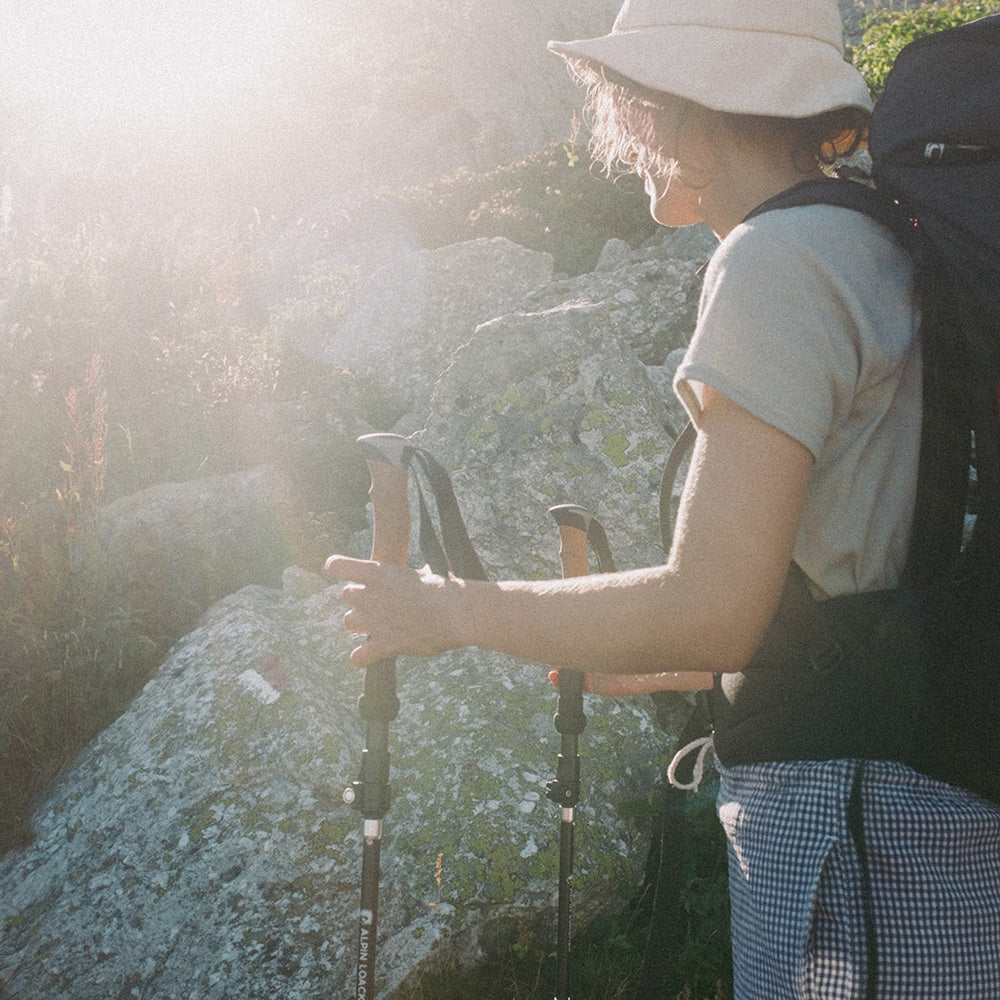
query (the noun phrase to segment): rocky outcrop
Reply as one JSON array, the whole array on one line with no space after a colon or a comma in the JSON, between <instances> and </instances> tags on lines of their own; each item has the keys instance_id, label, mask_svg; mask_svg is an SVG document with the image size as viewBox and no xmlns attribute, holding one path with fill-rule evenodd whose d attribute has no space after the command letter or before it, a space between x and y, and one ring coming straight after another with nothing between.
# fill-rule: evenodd
<instances>
[{"instance_id":1,"label":"rocky outcrop","mask_svg":"<svg viewBox=\"0 0 1000 1000\"><path fill-rule=\"evenodd\" d=\"M318 551L310 513L335 509L336 525L323 525L330 544L341 549L363 518L367 475L353 438L376 429L414 434L455 473L457 485L472 506L470 524L496 571L521 575L540 571L533 553L549 528L544 508L560 498L591 505L608 521L623 560L636 565L656 558L654 498L663 451L685 418L668 385L677 350L689 338L698 288L697 269L711 250L711 234L694 230L664 236L635 251L620 241L609 242L595 272L575 278L553 277L551 258L498 238L402 255L399 267L380 266L360 282L342 315L326 324L305 323L286 332L304 351L352 373L332 382L329 399L251 415L267 463L246 471L184 483L165 483L110 504L101 515L111 586L124 613L149 635L168 640L180 637L213 602L247 584L275 585L288 564L318 569L325 553ZM512 533L496 544L487 540L505 523Z\"/></svg>"},{"instance_id":2,"label":"rocky outcrop","mask_svg":"<svg viewBox=\"0 0 1000 1000\"><path fill-rule=\"evenodd\" d=\"M288 335L303 351L334 366L346 366L379 387L387 412L395 414L393 430L407 435L421 429L427 421L435 385L457 351L471 340L478 326L506 315L543 313L569 305L601 304L608 329L642 364L662 366L672 350L685 344L693 327L700 284L698 269L710 256L716 240L705 226L689 230L662 234L636 250L619 240L609 241L595 271L572 279L553 275L551 255L525 249L503 238L481 239L434 251L401 252L391 264L378 267L347 296L341 314L325 323L289 328ZM546 332L540 327L537 336L542 340Z\"/></svg>"},{"instance_id":3,"label":"rocky outcrop","mask_svg":"<svg viewBox=\"0 0 1000 1000\"><path fill-rule=\"evenodd\" d=\"M345 659L350 642L338 626L337 592L321 578L291 569L282 591L251 587L219 603L175 650L126 715L99 737L58 784L35 818L36 844L0 862L0 973L15 997L105 1000L109 997L298 998L350 997L359 892L361 817L341 801L341 790L356 777L363 734L355 705L361 678ZM518 666L493 655L457 653L427 661L400 661L400 715L391 728L393 798L383 837L379 995L389 995L412 968L434 957L469 960L485 934L554 905L558 864L558 808L545 798L544 781L553 776L558 742L551 719L554 696L538 665ZM591 700L583 749L585 789L579 820L576 896L579 913L597 914L641 873L643 833L628 816L628 803L645 798L663 763L664 742L639 703Z\"/></svg>"},{"instance_id":4,"label":"rocky outcrop","mask_svg":"<svg viewBox=\"0 0 1000 1000\"><path fill-rule=\"evenodd\" d=\"M319 331L320 341L313 350L329 365L346 367L373 381L404 415L396 429L404 434L419 429L425 420L436 375L445 369L454 350L467 341L478 324L519 308L528 294L551 281L553 266L551 255L531 251L500 238L476 240L453 247L402 254L391 264L377 269L360 284L343 319Z\"/></svg>"},{"instance_id":5,"label":"rocky outcrop","mask_svg":"<svg viewBox=\"0 0 1000 1000\"><path fill-rule=\"evenodd\" d=\"M161 484L109 504L103 513L102 542L109 568L109 581L118 603L148 636L179 636L194 626L206 607L249 583L279 583L284 568L295 562L296 530L291 483L276 467L259 467L251 470L189 482Z\"/></svg>"},{"instance_id":6,"label":"rocky outcrop","mask_svg":"<svg viewBox=\"0 0 1000 1000\"><path fill-rule=\"evenodd\" d=\"M216 604L174 650L134 705L67 771L35 817L36 843L0 862L0 974L16 996L45 998L349 996L359 889L361 817L339 799L357 771L363 734L355 703L361 680L345 659L351 642L340 626L336 587L304 570L288 569L282 588L247 586ZM422 428L414 437L450 469L471 536L492 576L559 576L557 535L546 508L560 501L583 503L603 520L622 567L660 560L656 502L662 461L678 420L662 393L667 370L639 360L655 329L657 357L687 338L695 264L661 241L638 251L611 244L594 276L553 281L549 259L502 241L482 241L416 257L415 270L367 291L347 319L361 345L359 367L402 417L394 429ZM544 797L559 745L545 668L475 650L400 664L401 713L391 727L394 800L385 826L379 995L386 995L427 960L469 960L489 935L524 916L553 912L557 881L558 809ZM162 488L114 505L103 527L123 591L161 586L162 615L187 614L225 588L275 573L290 550L281 525L290 483L271 469ZM588 701L575 899L580 913L593 915L641 876L646 840L629 804L645 798L659 777L669 741L656 729L646 700ZM341 434L349 422L342 414L325 420ZM370 541L362 531L352 548L366 556ZM357 409L355 394L340 405Z\"/></svg>"},{"instance_id":7,"label":"rocky outcrop","mask_svg":"<svg viewBox=\"0 0 1000 1000\"><path fill-rule=\"evenodd\" d=\"M666 408L645 369L611 323L611 310L604 304L585 303L534 313L515 313L480 326L437 383L426 428L416 437L452 471L456 489L464 501L470 530L495 576L551 576L554 527L545 513L552 504L571 502L586 505L605 523L621 565L646 565L663 557L657 534L656 503L664 453L669 443Z\"/></svg>"}]
</instances>

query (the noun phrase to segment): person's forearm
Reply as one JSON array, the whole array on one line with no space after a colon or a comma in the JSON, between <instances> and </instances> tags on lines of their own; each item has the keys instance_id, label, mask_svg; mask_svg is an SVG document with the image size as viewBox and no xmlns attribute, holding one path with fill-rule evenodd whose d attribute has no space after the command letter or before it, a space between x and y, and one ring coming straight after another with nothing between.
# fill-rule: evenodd
<instances>
[{"instance_id":1,"label":"person's forearm","mask_svg":"<svg viewBox=\"0 0 1000 1000\"><path fill-rule=\"evenodd\" d=\"M733 641L734 629L714 627L690 595L685 596L675 577L665 566L652 569L549 581L485 583L467 581L452 591L452 620L457 625L457 644L488 648L531 660L594 672L635 674L684 673L703 674L741 668L750 654ZM704 687L705 677L676 678L679 690Z\"/></svg>"}]
</instances>

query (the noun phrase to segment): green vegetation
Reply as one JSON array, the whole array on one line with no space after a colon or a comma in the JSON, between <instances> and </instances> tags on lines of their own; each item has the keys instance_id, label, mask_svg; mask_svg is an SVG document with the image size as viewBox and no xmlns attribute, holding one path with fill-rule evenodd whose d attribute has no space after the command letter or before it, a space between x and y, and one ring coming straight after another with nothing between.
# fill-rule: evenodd
<instances>
[{"instance_id":1,"label":"green vegetation","mask_svg":"<svg viewBox=\"0 0 1000 1000\"><path fill-rule=\"evenodd\" d=\"M486 236L501 236L530 249L552 253L556 270L573 275L593 270L604 244L612 237L636 244L656 232L641 183L635 175L621 175L610 182L591 167L587 151L573 141L553 143L518 163L486 173L461 172L425 187L407 189L387 195L404 213L426 247L437 247Z\"/></svg>"},{"instance_id":2,"label":"green vegetation","mask_svg":"<svg viewBox=\"0 0 1000 1000\"><path fill-rule=\"evenodd\" d=\"M184 215L122 219L103 212L84 225L21 212L9 185L2 193L13 219L28 218L31 224L0 226L0 799L0 852L27 841L30 809L50 779L129 704L179 635L165 617L154 566L130 592L127 610L109 585L110 567L99 531L107 503L159 483L232 472L268 461L282 465L298 487L296 562L315 566L328 546L334 507L352 483L330 485L325 478L330 462L311 462L289 442L261 432L271 411L289 411L293 422L306 424L328 408L330 398L359 395L349 374L329 371L287 350L279 328L257 304L251 255L255 231L234 223L208 232ZM359 407L360 418L378 419L376 398L369 412ZM355 486L360 507L364 483Z\"/></svg>"},{"instance_id":3,"label":"green vegetation","mask_svg":"<svg viewBox=\"0 0 1000 1000\"><path fill-rule=\"evenodd\" d=\"M708 787L687 800L683 850L684 856L680 927L676 958L661 969L666 995L684 1000L726 1000L732 996L732 974L728 932L728 901L725 839L714 812L714 787ZM514 933L498 934L482 962L466 973L447 967L420 973L402 995L405 1000L438 1000L460 996L467 1000L551 1000L556 984L555 927L541 921L523 921ZM634 894L625 886L617 910L587 922L585 913L573 912L582 929L573 940L569 973L572 997L582 1000L623 1000L635 996L649 932L652 891L647 885ZM635 808L653 825L658 817L660 806L642 802Z\"/></svg>"},{"instance_id":4,"label":"green vegetation","mask_svg":"<svg viewBox=\"0 0 1000 1000\"><path fill-rule=\"evenodd\" d=\"M191 235L182 243L167 230L116 231L108 222L98 222L70 234L48 225L28 234L8 229L0 240L0 630L0 792L6 806L0 815L0 850L25 840L27 816L34 797L57 770L128 705L175 636L160 634L155 625L156 594L148 594L148 615L124 615L108 595L106 558L100 539L101 510L107 501L158 482L235 468L247 457L238 450L240 417L247 404L276 394L279 362L266 340L263 317L254 315L244 286L250 272L222 239Z\"/></svg>"},{"instance_id":5,"label":"green vegetation","mask_svg":"<svg viewBox=\"0 0 1000 1000\"><path fill-rule=\"evenodd\" d=\"M979 2L972 0L943 0L939 2L925 4L907 11L878 10L865 20L863 40L852 54L854 64L865 77L873 94L878 96L884 88L885 79L896 57L902 48L917 38L1000 11L1000 4Z\"/></svg>"}]
</instances>

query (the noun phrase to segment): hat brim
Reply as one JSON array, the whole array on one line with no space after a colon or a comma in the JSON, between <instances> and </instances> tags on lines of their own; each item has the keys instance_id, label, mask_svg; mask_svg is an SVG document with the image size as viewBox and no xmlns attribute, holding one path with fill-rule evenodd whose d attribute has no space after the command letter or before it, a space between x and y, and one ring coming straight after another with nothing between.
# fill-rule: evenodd
<instances>
[{"instance_id":1,"label":"hat brim","mask_svg":"<svg viewBox=\"0 0 1000 1000\"><path fill-rule=\"evenodd\" d=\"M865 80L834 46L810 37L736 31L693 25L677 25L616 32L599 38L566 42L549 42L549 50L567 59L582 59L602 65L649 88L688 99L709 108L732 113L801 118L844 107L854 107L871 111L872 103Z\"/></svg>"}]
</instances>

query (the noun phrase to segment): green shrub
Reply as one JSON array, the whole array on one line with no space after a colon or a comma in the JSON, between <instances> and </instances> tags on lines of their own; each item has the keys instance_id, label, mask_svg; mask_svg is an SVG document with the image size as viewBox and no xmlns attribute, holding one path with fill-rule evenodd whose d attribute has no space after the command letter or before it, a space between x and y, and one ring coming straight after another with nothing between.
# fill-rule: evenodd
<instances>
[{"instance_id":1,"label":"green shrub","mask_svg":"<svg viewBox=\"0 0 1000 1000\"><path fill-rule=\"evenodd\" d=\"M31 800L58 769L126 707L174 636L148 635L139 607L127 620L108 593L108 568L100 537L101 510L107 500L157 483L246 465L257 429L241 427L246 408L276 395L281 361L267 338L264 316L253 307L248 256L233 235L137 221L124 225L104 217L69 231L50 224L21 233L8 226L0 234L0 747L0 851L24 840Z\"/></svg>"},{"instance_id":2,"label":"green shrub","mask_svg":"<svg viewBox=\"0 0 1000 1000\"><path fill-rule=\"evenodd\" d=\"M0 670L0 789L5 807L0 811L0 854L31 841L28 821L36 799L60 769L124 711L157 666L164 650L111 615L101 621L76 620L76 627L58 630L26 628L2 641L4 665Z\"/></svg>"},{"instance_id":3,"label":"green shrub","mask_svg":"<svg viewBox=\"0 0 1000 1000\"><path fill-rule=\"evenodd\" d=\"M975 0L946 0L928 4L906 11L879 10L865 19L862 43L853 50L853 63L866 79L873 96L880 94L884 88L885 79L896 57L904 46L917 38L1000 11L1000 4L979 2Z\"/></svg>"},{"instance_id":4,"label":"green shrub","mask_svg":"<svg viewBox=\"0 0 1000 1000\"><path fill-rule=\"evenodd\" d=\"M20 236L0 276L0 364L4 373L3 420L0 429L0 481L6 486L2 502L7 509L51 495L50 477L63 447L66 393L80 381L95 355L101 357L103 386L107 394L106 493L111 499L162 481L190 478L195 474L228 471L241 464L240 435L233 432L237 413L274 390L280 364L265 337L266 317L254 304L250 263L236 233L207 234L140 219L126 226L101 219L70 233L51 228Z\"/></svg>"},{"instance_id":5,"label":"green shrub","mask_svg":"<svg viewBox=\"0 0 1000 1000\"><path fill-rule=\"evenodd\" d=\"M504 237L530 249L552 253L557 271L575 275L593 270L605 242L615 237L636 245L657 231L641 181L634 175L623 175L610 181L592 169L588 152L572 141L552 143L517 163L486 173L462 171L431 185L382 194L401 209L421 244L429 249L483 237Z\"/></svg>"}]
</instances>

